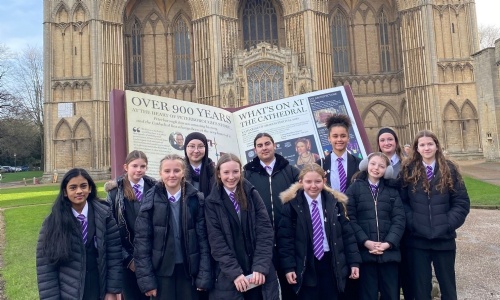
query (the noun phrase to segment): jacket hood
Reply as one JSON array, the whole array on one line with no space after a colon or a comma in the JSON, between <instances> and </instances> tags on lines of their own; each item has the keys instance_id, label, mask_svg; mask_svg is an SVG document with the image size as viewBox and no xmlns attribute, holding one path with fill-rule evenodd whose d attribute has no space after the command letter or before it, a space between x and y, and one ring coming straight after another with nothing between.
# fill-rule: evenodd
<instances>
[{"instance_id":1,"label":"jacket hood","mask_svg":"<svg viewBox=\"0 0 500 300\"><path fill-rule=\"evenodd\" d=\"M280 199L281 199L283 204L284 204L290 201L296 197L298 191L304 187L301 183L297 182L292 185L286 190L280 193ZM343 193L339 191L335 190L331 188L326 185L325 184L323 190L333 195L338 201L339 202L345 205L346 205L348 201L348 197Z\"/></svg>"},{"instance_id":2,"label":"jacket hood","mask_svg":"<svg viewBox=\"0 0 500 300\"><path fill-rule=\"evenodd\" d=\"M260 163L260 159L257 155L255 158L244 166L244 170L257 172L262 171L267 173ZM289 163L284 157L279 154L275 153L276 162L274 167L276 170L280 170L285 168Z\"/></svg>"}]
</instances>

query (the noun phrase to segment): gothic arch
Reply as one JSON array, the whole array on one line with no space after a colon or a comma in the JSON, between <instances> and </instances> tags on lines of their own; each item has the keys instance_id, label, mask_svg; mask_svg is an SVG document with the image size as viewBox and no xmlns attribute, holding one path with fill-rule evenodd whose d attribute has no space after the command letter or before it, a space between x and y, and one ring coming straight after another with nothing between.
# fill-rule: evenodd
<instances>
[{"instance_id":1,"label":"gothic arch","mask_svg":"<svg viewBox=\"0 0 500 300\"><path fill-rule=\"evenodd\" d=\"M72 131L70 125L66 119L62 118L56 126L54 132L54 137L53 141L54 145L54 152L55 160L54 169L69 169L73 166L72 163L72 159L67 159L72 157ZM65 156L60 154L65 153Z\"/></svg>"},{"instance_id":2,"label":"gothic arch","mask_svg":"<svg viewBox=\"0 0 500 300\"><path fill-rule=\"evenodd\" d=\"M461 110L462 124L463 136L464 150L467 152L472 152L481 151L481 144L482 146L479 130L479 124L477 110L468 98L462 105Z\"/></svg>"},{"instance_id":3,"label":"gothic arch","mask_svg":"<svg viewBox=\"0 0 500 300\"><path fill-rule=\"evenodd\" d=\"M385 102L380 100L376 100L366 107L361 115L366 132L371 145L373 149L378 149L377 144L376 137L378 132L380 128L388 126L392 127L397 128L400 123L398 112L391 106Z\"/></svg>"},{"instance_id":4,"label":"gothic arch","mask_svg":"<svg viewBox=\"0 0 500 300\"><path fill-rule=\"evenodd\" d=\"M53 11L53 17L54 22L59 23L68 23L69 21L69 12L70 10L66 3L62 1L59 2Z\"/></svg>"},{"instance_id":5,"label":"gothic arch","mask_svg":"<svg viewBox=\"0 0 500 300\"><path fill-rule=\"evenodd\" d=\"M73 161L75 166L80 166L86 168L92 167L92 159L93 155L92 150L92 136L90 127L86 121L86 120L81 117L77 121L74 126L74 135L73 142L74 156Z\"/></svg>"},{"instance_id":6,"label":"gothic arch","mask_svg":"<svg viewBox=\"0 0 500 300\"><path fill-rule=\"evenodd\" d=\"M82 2L78 1L73 6L71 10L71 18L72 22L82 22L89 19L90 14L88 9L86 5ZM83 20L79 19L82 17L79 12L80 10L83 11Z\"/></svg>"},{"instance_id":7,"label":"gothic arch","mask_svg":"<svg viewBox=\"0 0 500 300\"><path fill-rule=\"evenodd\" d=\"M262 30L257 36L260 38L255 41L251 39L247 42L245 36L245 27L244 23L245 17L244 15L247 4L256 0L244 0L240 1L238 9L238 31L240 32L238 41L240 49L245 49L249 50L258 44L262 42L266 42L272 44L273 46L284 47L286 44L286 34L284 30L285 26L284 21L284 7L280 1L276 0L263 0L271 5L274 11L276 17L275 21L271 16L270 18L268 26L276 31L277 32L272 32L273 30L265 30L263 25ZM277 37L271 36L274 38L269 40L267 36L263 37L265 31L269 34L275 33ZM255 26L248 26L251 28L258 30L259 27ZM267 8L265 13L270 13L269 8ZM272 43L275 38L276 43ZM272 27L275 22L275 28ZM260 19L263 20L264 18Z\"/></svg>"},{"instance_id":8,"label":"gothic arch","mask_svg":"<svg viewBox=\"0 0 500 300\"><path fill-rule=\"evenodd\" d=\"M462 141L461 122L460 109L454 101L450 99L444 108L443 114L444 130L445 140L444 144L445 148L448 152L461 152L463 149Z\"/></svg>"}]
</instances>

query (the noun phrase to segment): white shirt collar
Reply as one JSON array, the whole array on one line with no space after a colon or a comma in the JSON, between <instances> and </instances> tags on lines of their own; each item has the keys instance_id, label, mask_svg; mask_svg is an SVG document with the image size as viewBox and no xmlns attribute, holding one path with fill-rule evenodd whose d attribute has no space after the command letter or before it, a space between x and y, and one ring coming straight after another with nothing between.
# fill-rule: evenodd
<instances>
[{"instance_id":1,"label":"white shirt collar","mask_svg":"<svg viewBox=\"0 0 500 300\"><path fill-rule=\"evenodd\" d=\"M144 185L144 180L142 177L137 184L138 184L140 189L143 189ZM132 187L136 184L135 183L131 181L129 181Z\"/></svg>"},{"instance_id":2,"label":"white shirt collar","mask_svg":"<svg viewBox=\"0 0 500 300\"><path fill-rule=\"evenodd\" d=\"M180 199L181 195L181 189L178 190L180 191L177 191L174 195L170 194L167 190L168 199L169 198L172 196L176 199L175 202L176 202Z\"/></svg>"},{"instance_id":3,"label":"white shirt collar","mask_svg":"<svg viewBox=\"0 0 500 300\"><path fill-rule=\"evenodd\" d=\"M276 162L276 158L274 158L274 159L269 165L273 170L274 168L274 166ZM261 166L265 168L266 166L266 164L264 162L260 161Z\"/></svg>"},{"instance_id":4,"label":"white shirt collar","mask_svg":"<svg viewBox=\"0 0 500 300\"><path fill-rule=\"evenodd\" d=\"M202 164L201 162L200 164L196 166L192 164L191 165L191 166L194 171L195 168L199 168L201 172Z\"/></svg>"},{"instance_id":5,"label":"white shirt collar","mask_svg":"<svg viewBox=\"0 0 500 300\"><path fill-rule=\"evenodd\" d=\"M435 168L436 161L435 160L430 164L429 165L422 161L422 163L423 163L425 167L430 166L431 166L431 167L434 172Z\"/></svg>"},{"instance_id":6,"label":"white shirt collar","mask_svg":"<svg viewBox=\"0 0 500 300\"><path fill-rule=\"evenodd\" d=\"M73 208L72 207L72 212L75 217L78 217L78 215L83 214L87 220L88 216L88 201L86 201L84 208L83 208L81 213L79 213Z\"/></svg>"},{"instance_id":7,"label":"white shirt collar","mask_svg":"<svg viewBox=\"0 0 500 300\"><path fill-rule=\"evenodd\" d=\"M230 193L236 193L236 189L233 191L230 190L225 187L224 188L224 189L228 195L228 197Z\"/></svg>"},{"instance_id":8,"label":"white shirt collar","mask_svg":"<svg viewBox=\"0 0 500 300\"><path fill-rule=\"evenodd\" d=\"M304 192L304 195L310 207L310 204L311 206L313 200L316 200L319 204L320 205L322 197L321 199L321 192L316 199L311 198L308 194Z\"/></svg>"},{"instance_id":9,"label":"white shirt collar","mask_svg":"<svg viewBox=\"0 0 500 300\"><path fill-rule=\"evenodd\" d=\"M398 155L397 154L396 152L391 158L390 157L391 163L392 165L396 165L400 160Z\"/></svg>"}]
</instances>

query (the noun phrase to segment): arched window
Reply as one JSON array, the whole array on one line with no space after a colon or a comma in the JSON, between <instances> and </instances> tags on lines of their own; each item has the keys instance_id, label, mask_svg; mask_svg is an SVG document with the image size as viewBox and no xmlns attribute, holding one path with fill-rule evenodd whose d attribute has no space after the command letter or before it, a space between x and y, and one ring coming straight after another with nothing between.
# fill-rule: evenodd
<instances>
[{"instance_id":1,"label":"arched window","mask_svg":"<svg viewBox=\"0 0 500 300\"><path fill-rule=\"evenodd\" d=\"M131 43L132 49L132 73L133 79L132 84L142 84L142 71L141 38L141 26L139 20L136 19L132 27Z\"/></svg>"},{"instance_id":2,"label":"arched window","mask_svg":"<svg viewBox=\"0 0 500 300\"><path fill-rule=\"evenodd\" d=\"M381 11L379 19L379 30L380 44L381 66L381 72L389 72L391 68L390 67L390 52L389 29L389 25L386 17L384 11Z\"/></svg>"},{"instance_id":3,"label":"arched window","mask_svg":"<svg viewBox=\"0 0 500 300\"><path fill-rule=\"evenodd\" d=\"M191 80L191 61L190 44L191 40L190 31L188 26L183 18L179 18L175 25L174 37L175 51L176 73L176 80Z\"/></svg>"},{"instance_id":4,"label":"arched window","mask_svg":"<svg viewBox=\"0 0 500 300\"><path fill-rule=\"evenodd\" d=\"M347 19L345 15L338 10L334 14L331 23L332 38L333 60L334 73L349 73L349 53L348 34Z\"/></svg>"},{"instance_id":5,"label":"arched window","mask_svg":"<svg viewBox=\"0 0 500 300\"><path fill-rule=\"evenodd\" d=\"M274 45L278 45L278 30L277 13L273 5L270 0L248 0L243 10L242 23L244 46L245 49L249 49L261 42L266 42Z\"/></svg>"},{"instance_id":6,"label":"arched window","mask_svg":"<svg viewBox=\"0 0 500 300\"><path fill-rule=\"evenodd\" d=\"M284 73L283 66L270 62L262 62L253 65L247 69L248 103L251 104L259 103L284 98Z\"/></svg>"}]
</instances>

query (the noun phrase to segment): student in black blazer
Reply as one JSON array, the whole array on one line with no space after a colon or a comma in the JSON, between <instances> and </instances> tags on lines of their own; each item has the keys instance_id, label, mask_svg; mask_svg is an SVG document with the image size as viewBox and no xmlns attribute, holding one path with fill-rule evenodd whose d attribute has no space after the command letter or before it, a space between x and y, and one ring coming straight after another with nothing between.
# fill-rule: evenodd
<instances>
[{"instance_id":1,"label":"student in black blazer","mask_svg":"<svg viewBox=\"0 0 500 300\"><path fill-rule=\"evenodd\" d=\"M328 139L332 146L332 152L323 159L318 160L316 163L320 165L326 173L327 185L340 192L344 193L350 185L352 177L359 169L359 164L361 160L348 152L347 148L349 141L349 129L351 126L351 122L348 116L343 114L334 114L327 119L326 125L328 129ZM358 299L358 285L357 280L348 279L345 290L339 299ZM344 177L340 173L342 169L344 173Z\"/></svg>"},{"instance_id":2,"label":"student in black blazer","mask_svg":"<svg viewBox=\"0 0 500 300\"><path fill-rule=\"evenodd\" d=\"M360 159L354 156L347 151L347 146L349 142L349 129L351 125L351 121L347 115L339 114L334 114L328 118L326 124L329 134L328 139L332 146L332 152L327 155L324 159L321 159L315 162L320 165L326 173L327 185L338 191L345 192L349 186L353 175L359 170L359 165ZM340 182L339 167L339 158L342 158L342 167L346 175L346 183Z\"/></svg>"},{"instance_id":3,"label":"student in black blazer","mask_svg":"<svg viewBox=\"0 0 500 300\"><path fill-rule=\"evenodd\" d=\"M143 151L134 150L126 156L124 167L125 174L119 177L114 181L110 181L105 185L105 189L108 193L107 200L111 207L113 215L120 231L122 246L123 259L122 264L124 268L123 273L123 293L126 299L132 299L145 300L149 299L139 290L135 273L135 263L133 258L135 231L135 223L140 207L143 196L151 188L155 185L156 180L151 177L144 175L147 169L148 159Z\"/></svg>"}]
</instances>

